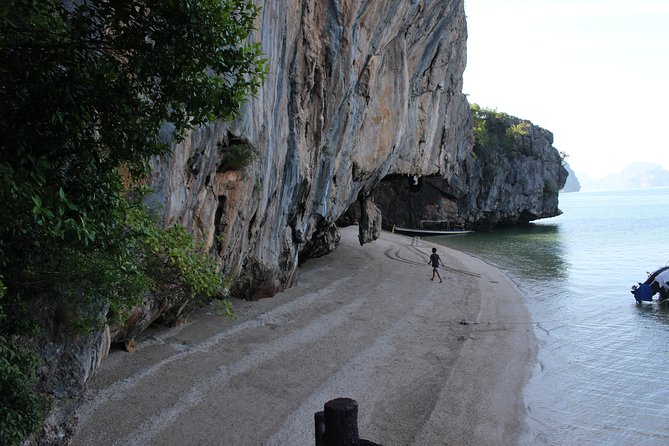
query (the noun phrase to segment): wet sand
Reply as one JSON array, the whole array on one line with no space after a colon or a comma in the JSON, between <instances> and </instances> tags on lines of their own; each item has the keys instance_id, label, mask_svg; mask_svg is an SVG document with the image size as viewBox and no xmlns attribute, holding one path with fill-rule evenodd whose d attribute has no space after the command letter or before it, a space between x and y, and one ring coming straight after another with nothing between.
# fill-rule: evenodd
<instances>
[{"instance_id":1,"label":"wet sand","mask_svg":"<svg viewBox=\"0 0 669 446\"><path fill-rule=\"evenodd\" d=\"M328 256L308 261L299 270L299 285L260 302L233 301L236 321L217 316L214 306L195 313L184 326L168 329L149 329L139 340L134 354L114 349L91 384L86 401L80 410L80 424L72 445L314 445L314 415L330 398L347 397L358 400L360 437L386 445L518 445L525 426L526 409L521 395L537 353L531 318L519 290L503 273L478 259L422 240L421 246L412 246L410 237L384 232L378 241L361 247L357 240L357 227L343 228L340 249ZM436 247L443 263L440 272L444 283L430 280L431 268L427 263L432 246Z\"/></svg>"}]
</instances>

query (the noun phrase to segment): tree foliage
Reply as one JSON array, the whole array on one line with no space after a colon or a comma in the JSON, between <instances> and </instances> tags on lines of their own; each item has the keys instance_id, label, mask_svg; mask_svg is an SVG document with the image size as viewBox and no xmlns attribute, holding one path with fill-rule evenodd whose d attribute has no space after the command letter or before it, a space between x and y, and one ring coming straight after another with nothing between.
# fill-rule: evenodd
<instances>
[{"instance_id":1,"label":"tree foliage","mask_svg":"<svg viewBox=\"0 0 669 446\"><path fill-rule=\"evenodd\" d=\"M516 122L516 120L507 114L493 109L483 108L476 104L471 104L470 107L472 113L474 140L474 153L480 156L488 154L495 150L510 150L514 143L528 133L529 122L525 121Z\"/></svg>"},{"instance_id":2,"label":"tree foliage","mask_svg":"<svg viewBox=\"0 0 669 446\"><path fill-rule=\"evenodd\" d=\"M36 376L39 358L27 348L20 343L0 335L0 396L0 407L2 411L0 418L0 444L7 445L17 444L30 433L39 428L47 408L46 401L35 392L33 386Z\"/></svg>"},{"instance_id":3,"label":"tree foliage","mask_svg":"<svg viewBox=\"0 0 669 446\"><path fill-rule=\"evenodd\" d=\"M181 139L189 129L210 120L233 118L244 100L260 86L265 69L258 44L247 43L259 10L249 0L7 0L0 3L0 189L0 313L8 315L0 326L0 347L2 368L29 362L25 354L11 354L30 323L29 301L36 296L49 296L50 300L80 301L83 318L94 318L98 302L111 302L118 306L126 305L156 285L151 266L158 260L179 272L179 283L193 293L214 294L222 287L221 278L207 273L214 265L200 255L183 229L160 229L129 191L145 173L144 166L148 157L165 153L170 142ZM26 404L39 409L27 395L14 394L14 407ZM1 408L3 421L14 413ZM22 375L17 378L29 383L33 375Z\"/></svg>"}]
</instances>

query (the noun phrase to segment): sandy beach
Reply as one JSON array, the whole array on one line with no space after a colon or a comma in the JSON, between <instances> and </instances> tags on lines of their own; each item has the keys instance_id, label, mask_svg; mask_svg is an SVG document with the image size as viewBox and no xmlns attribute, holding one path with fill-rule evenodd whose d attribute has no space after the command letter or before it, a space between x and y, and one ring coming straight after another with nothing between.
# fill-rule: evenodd
<instances>
[{"instance_id":1,"label":"sandy beach","mask_svg":"<svg viewBox=\"0 0 669 446\"><path fill-rule=\"evenodd\" d=\"M378 241L361 247L357 240L357 227L342 228L340 248L332 255L307 261L300 269L298 286L259 302L233 301L237 320L220 317L213 307L196 312L184 326L168 329L150 329L139 339L134 354L114 349L90 385L85 404L81 407L79 428L72 444L77 446L104 445L314 445L314 415L330 398L347 397L358 400L360 437L385 445L512 445L520 442L526 413L522 392L537 354L532 322L519 289L501 272L476 258L422 240L421 246L412 246L410 237L384 232ZM443 283L430 280L431 268L427 263L433 245L441 256Z\"/></svg>"}]
</instances>

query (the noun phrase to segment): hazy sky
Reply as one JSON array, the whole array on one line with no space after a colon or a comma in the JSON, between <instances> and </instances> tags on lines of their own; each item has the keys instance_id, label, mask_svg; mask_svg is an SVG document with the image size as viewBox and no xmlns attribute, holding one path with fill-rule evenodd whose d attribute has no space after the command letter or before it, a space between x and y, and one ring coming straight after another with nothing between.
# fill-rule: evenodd
<instances>
[{"instance_id":1,"label":"hazy sky","mask_svg":"<svg viewBox=\"0 0 669 446\"><path fill-rule=\"evenodd\" d=\"M467 67L464 77L464 93L469 95L469 101L528 120L553 132L555 148L569 155L567 161L576 173L596 177L618 172L630 162L654 162L669 170L669 36L669 0L465 0L468 30Z\"/></svg>"}]
</instances>

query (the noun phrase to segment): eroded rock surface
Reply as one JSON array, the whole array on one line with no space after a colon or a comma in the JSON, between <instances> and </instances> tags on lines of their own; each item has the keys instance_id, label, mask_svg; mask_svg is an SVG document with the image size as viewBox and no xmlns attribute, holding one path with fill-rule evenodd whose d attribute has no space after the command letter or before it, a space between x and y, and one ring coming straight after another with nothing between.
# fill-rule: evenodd
<instances>
[{"instance_id":1,"label":"eroded rock surface","mask_svg":"<svg viewBox=\"0 0 669 446\"><path fill-rule=\"evenodd\" d=\"M376 189L373 196L383 214L384 224L388 229L392 226L416 228L422 226L433 229L449 229L487 227L503 224L521 224L542 218L552 217L561 213L558 207L558 191L564 186L568 173L562 165L562 156L553 145L553 136L551 132L524 120L507 116L511 124L524 123L527 133L508 146L490 148L471 153L461 165L461 174L423 177L416 186L409 176L388 176Z\"/></svg>"},{"instance_id":2,"label":"eroded rock surface","mask_svg":"<svg viewBox=\"0 0 669 446\"><path fill-rule=\"evenodd\" d=\"M296 282L298 261L332 252L340 237L334 222L353 206L359 211L351 220L358 222L360 244L377 239L381 225L377 185L384 178L393 178L403 185L415 177L416 183L406 189L437 192L425 196L420 210L425 217L450 215L462 222L499 222L554 215L558 197L543 193L549 186L558 189L563 183L548 133L537 128L519 150L522 156L494 155L486 162L472 156L471 114L462 89L462 76L465 66L466 27L463 0L344 0L332 1L276 0L263 3L255 34L268 60L268 74L262 87L233 123L214 123L196 130L183 142L172 147L171 155L152 161L150 205L163 214L165 224L182 224L219 257L234 280L230 294L251 300L271 296ZM151 323L163 310L159 302L148 302L132 327L112 327L87 339L62 342L73 352L71 364L61 367L54 361L53 383L72 381L63 394L64 410L56 411L46 430L61 425L60 431L43 436L44 444L65 444L73 421L71 407L80 401L87 378L94 373L112 341L131 339L135 328ZM242 146L253 149L244 163L229 162L229 156ZM65 352L60 344L51 350Z\"/></svg>"},{"instance_id":3,"label":"eroded rock surface","mask_svg":"<svg viewBox=\"0 0 669 446\"><path fill-rule=\"evenodd\" d=\"M234 123L212 123L193 132L184 142L173 146L170 155L153 161L149 184L154 190L148 203L164 215L165 224L181 224L218 257L234 280L230 294L252 300L272 295L296 283L298 261L330 252L336 245L339 235L333 223L360 197L368 198L375 185L388 174L409 173L423 175L442 174L458 167L471 148L468 104L462 92L462 76L465 66L466 27L463 0L341 0L335 1L276 0L259 3L262 8L255 37L268 60L268 74L256 97L250 100ZM161 302L148 302L133 315L133 326L113 328L89 341L72 341L77 366L70 391L54 407L54 415L72 421L69 403L78 404L94 358L106 355L109 341L132 341L133 334L162 314ZM361 243L377 238L381 224L372 202L365 203L365 222L359 226ZM40 441L46 444L66 444L68 434L51 434L49 429L65 423L54 418L48 424ZM53 383L68 379L75 366L55 367ZM246 147L254 148L245 162L229 162L230 154Z\"/></svg>"},{"instance_id":4,"label":"eroded rock surface","mask_svg":"<svg viewBox=\"0 0 669 446\"><path fill-rule=\"evenodd\" d=\"M264 3L256 35L268 59L269 72L261 92L247 104L240 118L230 125L215 124L197 131L185 142L175 146L170 157L155 161L152 184L156 191L151 200L164 211L166 223L182 223L220 256L235 279L232 294L251 299L268 296L295 283L298 258L321 255L335 246L336 236L324 237L329 227L361 196L366 196L383 177L396 172L435 176L458 168L470 149L469 108L461 87L465 61L466 28L463 2L438 0L402 1L346 0L335 2L285 0ZM258 156L245 168L230 170L220 163L233 140L247 141L257 149ZM373 229L361 225L361 242L370 241L376 237Z\"/></svg>"}]
</instances>

